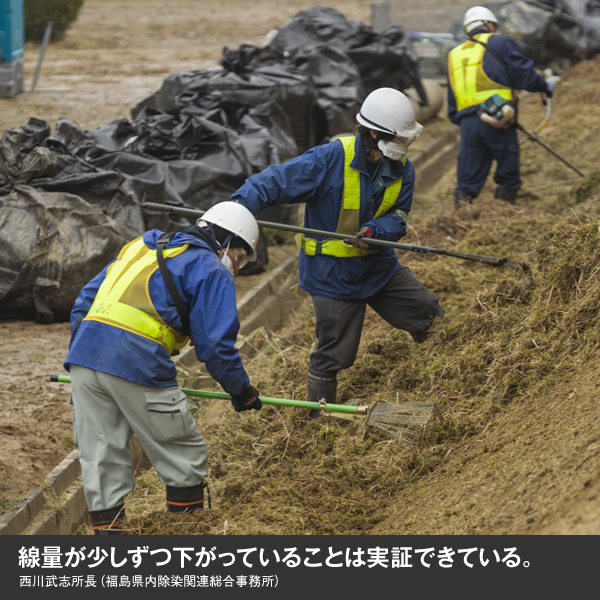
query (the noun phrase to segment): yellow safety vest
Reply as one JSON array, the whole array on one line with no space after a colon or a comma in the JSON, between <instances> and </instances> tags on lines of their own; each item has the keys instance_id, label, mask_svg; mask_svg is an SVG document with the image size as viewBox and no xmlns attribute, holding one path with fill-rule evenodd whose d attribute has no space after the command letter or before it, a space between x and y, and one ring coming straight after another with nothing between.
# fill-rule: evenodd
<instances>
[{"instance_id":1,"label":"yellow safety vest","mask_svg":"<svg viewBox=\"0 0 600 600\"><path fill-rule=\"evenodd\" d=\"M460 111L468 107L483 103L492 95L497 94L506 100L514 101L512 90L493 81L486 75L483 69L483 57L486 49L482 44L486 43L492 34L488 33L473 36L478 41L468 40L448 53L448 66L449 82L456 99L457 110Z\"/></svg>"},{"instance_id":2,"label":"yellow safety vest","mask_svg":"<svg viewBox=\"0 0 600 600\"><path fill-rule=\"evenodd\" d=\"M359 216L361 199L360 192L360 172L350 166L354 157L355 137L344 137L339 139L343 146L345 155L343 201L336 232L354 236L360 227ZM306 237L304 234L300 233L295 235L297 246L308 255L314 255L321 254L339 257L352 257L370 255L378 252L375 250L365 250L345 243L341 240L333 239L318 240ZM401 190L402 178L393 182L386 187L383 200L375 216L376 219L389 211L395 203ZM406 165L406 157L402 162ZM402 214L406 219L406 213Z\"/></svg>"},{"instance_id":3,"label":"yellow safety vest","mask_svg":"<svg viewBox=\"0 0 600 600\"><path fill-rule=\"evenodd\" d=\"M189 338L181 335L165 323L156 310L149 295L148 284L150 277L158 267L155 250L148 248L144 243L142 237L138 237L123 247L116 260L108 267L106 276L98 291L94 301L84 320L93 320L126 330L164 346L170 354L186 345ZM186 250L189 244L164 250L165 257L172 257Z\"/></svg>"}]
</instances>

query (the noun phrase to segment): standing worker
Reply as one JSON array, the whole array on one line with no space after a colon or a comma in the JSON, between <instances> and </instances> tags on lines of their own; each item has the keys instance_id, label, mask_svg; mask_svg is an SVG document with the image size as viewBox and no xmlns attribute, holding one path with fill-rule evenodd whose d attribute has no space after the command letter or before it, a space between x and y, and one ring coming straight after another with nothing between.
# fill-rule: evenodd
<instances>
[{"instance_id":1,"label":"standing worker","mask_svg":"<svg viewBox=\"0 0 600 600\"><path fill-rule=\"evenodd\" d=\"M471 203L479 194L486 181L493 159L497 163L494 179L496 185L495 198L514 204L521 185L519 145L517 137L517 103L516 90L545 93L548 98L552 96L554 88L553 80L547 80L535 71L533 61L523 55L516 41L511 37L497 34L498 22L494 14L486 7L475 6L466 11L463 21L464 32L469 39L448 53L448 114L451 121L460 126L460 142L457 171L457 185L455 189L455 209ZM480 107L485 104L489 108L483 111Z\"/></svg>"},{"instance_id":2,"label":"standing worker","mask_svg":"<svg viewBox=\"0 0 600 600\"><path fill-rule=\"evenodd\" d=\"M203 506L207 458L206 444L190 412L186 395L177 386L175 365L171 358L192 338L196 355L211 375L232 398L233 407L238 412L262 407L258 392L250 383L235 344L239 328L234 278L247 262L255 260L259 231L255 218L245 207L232 202L224 202L211 207L194 227L172 234L153 229L125 245L117 258L82 288L71 312L71 338L64 368L71 373L74 432L82 473L84 491L92 526L96 534L119 534L125 514L124 498L135 487L134 469L128 446L129 437L134 433L166 488L167 511L172 512L190 511Z\"/></svg>"},{"instance_id":3,"label":"standing worker","mask_svg":"<svg viewBox=\"0 0 600 600\"><path fill-rule=\"evenodd\" d=\"M367 304L395 328L406 330L416 342L422 342L435 317L444 314L436 297L421 284L407 266L400 265L393 248L381 246L370 246L362 240L368 238L395 241L406 235L407 219L411 208L415 177L414 168L405 155L423 128L415 119L414 109L406 96L394 88L379 88L367 96L356 118L359 124L355 136L345 137L313 148L284 164L270 166L260 173L250 177L230 198L244 205L255 215L272 205L305 202L304 227L357 236L346 240L330 239L307 232L298 236L300 286L311 295L315 313L316 350L311 354L307 382L309 401L334 403L336 399L337 373L353 364L357 354ZM311 416L316 417L320 411L311 411Z\"/></svg>"}]
</instances>

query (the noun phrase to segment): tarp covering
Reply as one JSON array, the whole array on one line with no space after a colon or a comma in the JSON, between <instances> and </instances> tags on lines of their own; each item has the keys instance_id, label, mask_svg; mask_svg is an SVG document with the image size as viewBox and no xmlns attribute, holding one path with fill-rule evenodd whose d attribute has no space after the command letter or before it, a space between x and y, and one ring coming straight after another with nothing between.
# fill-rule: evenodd
<instances>
[{"instance_id":1,"label":"tarp covering","mask_svg":"<svg viewBox=\"0 0 600 600\"><path fill-rule=\"evenodd\" d=\"M180 229L191 224L191 220L163 213L149 214L142 210L142 203L148 201L206 209L213 203L230 195L252 171L238 133L208 121L203 151L197 151L202 160L189 158L161 160L151 156L154 130L149 126L137 128L125 120L116 121L93 132L80 130L75 123L67 119L59 119L54 137L47 122L32 118L27 126L5 131L0 148L0 313L4 317L36 313L37 318L47 320L51 314L64 316L69 310L81 287L111 259L123 244L153 227L169 230ZM44 298L47 303L40 316L41 297L34 298L34 289L39 289L39 277L44 278ZM255 268L264 268L268 258L263 242ZM171 144L155 142L159 148L169 147L169 156L179 156ZM167 127L158 133L169 139ZM178 154L194 156L189 148ZM49 236L55 241L51 244L46 243Z\"/></svg>"},{"instance_id":2,"label":"tarp covering","mask_svg":"<svg viewBox=\"0 0 600 600\"><path fill-rule=\"evenodd\" d=\"M82 282L89 280L91 273L99 272L115 255L115 250L131 239L131 232L106 214L100 206L94 206L75 195L59 192L46 192L17 184L10 193L0 199L0 251L2 258L0 269L0 292L3 317L27 317L35 310L36 320L47 323L68 318L68 314Z\"/></svg>"},{"instance_id":3,"label":"tarp covering","mask_svg":"<svg viewBox=\"0 0 600 600\"><path fill-rule=\"evenodd\" d=\"M408 32L399 24L394 24L378 31L358 21L349 21L340 13L333 8L318 6L300 12L281 27L267 46L275 50L293 52L297 48L317 47L326 48L335 48L346 54L356 66L365 95L379 87L387 86L403 90L414 86L419 93L422 102L426 103L426 96L422 90L418 65L418 57Z\"/></svg>"}]
</instances>

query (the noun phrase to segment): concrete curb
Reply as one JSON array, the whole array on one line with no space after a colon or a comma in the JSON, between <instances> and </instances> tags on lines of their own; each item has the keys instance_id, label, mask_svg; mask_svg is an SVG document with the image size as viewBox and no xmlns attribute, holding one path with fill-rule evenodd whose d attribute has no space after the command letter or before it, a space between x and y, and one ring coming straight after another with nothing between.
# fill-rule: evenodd
<instances>
[{"instance_id":1,"label":"concrete curb","mask_svg":"<svg viewBox=\"0 0 600 600\"><path fill-rule=\"evenodd\" d=\"M87 511L87 506L83 492L78 450L74 450L47 475L43 488L37 488L29 492L14 511L3 516L0 520L0 535L69 535L75 533L84 522ZM132 439L130 446L132 457L138 471L147 468L148 462L141 448L135 439Z\"/></svg>"},{"instance_id":2,"label":"concrete curb","mask_svg":"<svg viewBox=\"0 0 600 600\"><path fill-rule=\"evenodd\" d=\"M458 154L460 131L459 126L454 126L444 134L435 140L413 158L410 159L418 176L415 183L415 192L424 192L439 180L440 175L450 168L455 166L454 160Z\"/></svg>"},{"instance_id":3,"label":"concrete curb","mask_svg":"<svg viewBox=\"0 0 600 600\"><path fill-rule=\"evenodd\" d=\"M77 451L72 451L62 462L49 473L46 479L44 488L32 490L24 499L15 511L4 516L0 521L0 535L14 535L23 534L28 529L32 529L31 534L57 533L62 534L72 534L78 523L74 523L70 515L74 514L73 506L82 503L85 508L85 499L79 497L75 490L69 490L77 480L80 474L80 470ZM64 496L68 502L60 501L65 506L65 510L56 511L54 515L46 515L48 507L56 504L57 499Z\"/></svg>"}]
</instances>

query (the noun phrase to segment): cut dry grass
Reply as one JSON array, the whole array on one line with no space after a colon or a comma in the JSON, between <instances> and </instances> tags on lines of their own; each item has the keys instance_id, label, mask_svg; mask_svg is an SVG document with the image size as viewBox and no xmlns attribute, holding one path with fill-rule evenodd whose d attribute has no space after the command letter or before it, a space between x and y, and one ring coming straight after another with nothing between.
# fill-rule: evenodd
<instances>
[{"instance_id":1,"label":"cut dry grass","mask_svg":"<svg viewBox=\"0 0 600 600\"><path fill-rule=\"evenodd\" d=\"M151 470L143 475L127 501L130 531L151 534L231 534L520 533L546 530L565 502L573 502L578 488L598 481L584 462L561 455L564 447L588 452L594 443L594 404L590 400L595 360L600 354L599 308L600 302L600 242L599 237L600 177L596 172L576 179L540 148L523 148L524 188L516 207L494 200L490 182L472 207L450 212L453 174L444 174L434 191L419 199L407 241L464 252L510 258L528 264L530 271L489 266L453 258L402 253L398 257L440 298L446 312L424 344L416 346L405 332L393 330L369 308L356 365L338 375L338 401L368 404L378 401L435 401L445 420L427 431L420 444L411 447L360 420L328 416L312 422L302 409L266 406L258 413L234 413L227 403L203 401L197 407L197 421L208 442L212 509L188 515L167 515L164 510L164 488ZM305 299L280 332L256 331L252 339L257 353L245 363L255 385L268 396L305 399L308 356L314 347L313 316L310 300ZM582 78L565 77L564 95L586 98L594 81ZM580 110L561 105L557 119L563 132ZM533 101L523 103L523 117L533 121L540 109ZM587 135L573 159L581 159L596 147ZM567 142L552 125L547 128L549 144ZM531 418L530 405L539 407L543 398L545 410ZM567 384L573 386L567 399L579 402L572 406L563 398Z\"/></svg>"},{"instance_id":2,"label":"cut dry grass","mask_svg":"<svg viewBox=\"0 0 600 600\"><path fill-rule=\"evenodd\" d=\"M524 401L546 376L561 377L577 369L581 350L598 346L599 262L597 223L548 228L535 244L534 284L509 272L458 263L452 266L424 260L415 266L421 278L438 294L437 281L445 282L444 270L451 268L455 276L453 285L443 284L443 297L452 308L435 327L432 337L418 349L405 333L391 329L376 315L368 310L360 353L354 367L339 375L339 400L345 403L359 398L361 404L377 401L436 401L444 416L444 423L436 427L419 447L411 448L359 420L347 421L332 417L310 422L302 409L264 407L259 414L236 414L225 404L220 405L219 417L207 424L199 411L199 425L209 443L213 510L204 513L164 518L164 490L151 471L143 476L128 503L132 508L131 528L137 532L163 534L206 533L217 534L366 534L393 508L395 493L436 468L451 449L465 444L489 427L509 403ZM279 333L261 332L262 348L246 365L256 385L270 396L305 398L308 350L312 344L312 311L308 300L290 317L290 325ZM485 234L486 245L493 247L500 243L492 233Z\"/></svg>"}]
</instances>

